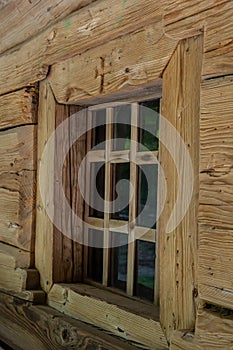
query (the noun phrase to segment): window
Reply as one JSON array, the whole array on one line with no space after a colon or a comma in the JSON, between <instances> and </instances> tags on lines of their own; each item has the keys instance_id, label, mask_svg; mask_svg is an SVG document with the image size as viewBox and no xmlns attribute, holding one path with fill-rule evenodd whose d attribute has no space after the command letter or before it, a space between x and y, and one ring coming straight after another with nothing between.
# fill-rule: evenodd
<instances>
[{"instance_id":1,"label":"window","mask_svg":"<svg viewBox=\"0 0 233 350\"><path fill-rule=\"evenodd\" d=\"M88 123L90 127L87 137L86 186L86 197L89 203L85 205L85 221L87 225L85 230L84 269L84 277L86 282L96 282L120 290L130 296L135 296L153 302L157 302L158 298L156 258L157 243L156 234L156 222L158 175L158 166L155 161L158 157L158 146L159 118L155 112L159 112L160 101L159 99L139 103L127 104L116 104L105 108L101 107L90 107L88 113Z\"/></svg>"}]
</instances>

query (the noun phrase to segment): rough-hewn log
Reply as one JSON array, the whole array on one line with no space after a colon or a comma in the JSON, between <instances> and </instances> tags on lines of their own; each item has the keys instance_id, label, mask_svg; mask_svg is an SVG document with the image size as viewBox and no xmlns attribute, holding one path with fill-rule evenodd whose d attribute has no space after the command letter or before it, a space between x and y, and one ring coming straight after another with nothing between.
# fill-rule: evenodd
<instances>
[{"instance_id":1,"label":"rough-hewn log","mask_svg":"<svg viewBox=\"0 0 233 350\"><path fill-rule=\"evenodd\" d=\"M28 252L18 248L8 245L9 244L0 243L0 266L3 266L8 267L13 269L20 268L29 268L31 264L31 254Z\"/></svg>"},{"instance_id":2,"label":"rough-hewn log","mask_svg":"<svg viewBox=\"0 0 233 350\"><path fill-rule=\"evenodd\" d=\"M0 289L3 289L7 291L22 292L27 290L31 290L38 289L39 285L39 275L37 270L33 269L27 269L17 268L15 269L4 265L0 265L0 273L1 277L0 282Z\"/></svg>"},{"instance_id":3,"label":"rough-hewn log","mask_svg":"<svg viewBox=\"0 0 233 350\"><path fill-rule=\"evenodd\" d=\"M37 100L38 94L37 87L28 87L6 95L0 97L0 129L5 128L13 127L26 124L31 124L37 122Z\"/></svg>"},{"instance_id":4,"label":"rough-hewn log","mask_svg":"<svg viewBox=\"0 0 233 350\"><path fill-rule=\"evenodd\" d=\"M162 14L162 8L160 3L153 0L147 0L142 7L142 2L138 0L131 2L117 2L113 0L99 0L50 27L36 37L17 48L16 53L14 50L6 55L0 55L0 62L1 71L0 80L0 94L8 92L39 80L43 80L46 76L48 72L49 66L68 57L79 54L91 48L118 37L124 34L132 32L150 23L161 22ZM160 32L160 36L164 32L161 25ZM148 34L148 40L154 41Z\"/></svg>"},{"instance_id":5,"label":"rough-hewn log","mask_svg":"<svg viewBox=\"0 0 233 350\"><path fill-rule=\"evenodd\" d=\"M227 350L231 350L232 348L233 334L232 336L233 322L233 312L229 310L216 307L212 306L210 309L206 308L200 308L197 315L196 325L195 338L199 345L200 345L200 349Z\"/></svg>"},{"instance_id":6,"label":"rough-hewn log","mask_svg":"<svg viewBox=\"0 0 233 350\"><path fill-rule=\"evenodd\" d=\"M156 307L153 311L152 306L144 305L140 303L107 291L101 290L97 288L78 284L68 286L55 284L52 288L48 296L48 301L49 305L66 314L92 324L96 325L128 340L144 344L153 349L165 349L168 347L157 316Z\"/></svg>"},{"instance_id":7,"label":"rough-hewn log","mask_svg":"<svg viewBox=\"0 0 233 350\"><path fill-rule=\"evenodd\" d=\"M162 22L157 23L149 26L135 33L133 33L90 50L83 54L66 60L53 66L49 80L53 91L58 102L63 103L82 102L88 100L88 103L93 103L93 100L97 100L112 93L122 92L126 91L128 95L131 91L133 99L134 88L141 88L141 85L150 83L161 77L162 73L166 66L176 47L177 43L175 40L171 40L161 32ZM154 83L155 92L157 87Z\"/></svg>"},{"instance_id":8,"label":"rough-hewn log","mask_svg":"<svg viewBox=\"0 0 233 350\"><path fill-rule=\"evenodd\" d=\"M0 335L1 339L12 347L17 350L29 350L33 349L40 350L45 350L49 349L54 350L90 349L97 350L136 350L136 347L124 341L105 333L102 331L76 320L74 320L46 306L33 306L31 303L22 301L19 299L0 293Z\"/></svg>"},{"instance_id":9,"label":"rough-hewn log","mask_svg":"<svg viewBox=\"0 0 233 350\"><path fill-rule=\"evenodd\" d=\"M226 0L212 0L196 1L180 0L176 1L172 0L166 0L164 10L164 30L166 34L173 38L184 37L192 30L195 28L204 28L205 33L204 54L203 67L202 72L204 76L214 76L233 73L233 53L232 30L233 2Z\"/></svg>"},{"instance_id":10,"label":"rough-hewn log","mask_svg":"<svg viewBox=\"0 0 233 350\"><path fill-rule=\"evenodd\" d=\"M36 140L36 126L32 125L27 125L0 132L0 172L6 171L17 172L24 170L35 170L35 162Z\"/></svg>"},{"instance_id":11,"label":"rough-hewn log","mask_svg":"<svg viewBox=\"0 0 233 350\"><path fill-rule=\"evenodd\" d=\"M50 25L67 16L74 11L76 11L96 0L64 0L60 1L56 0L52 1L48 0L38 1L31 1L17 0L17 2L13 0L9 0L0 2L0 24L1 22L0 33L1 40L0 53L1 53L31 38Z\"/></svg>"},{"instance_id":12,"label":"rough-hewn log","mask_svg":"<svg viewBox=\"0 0 233 350\"><path fill-rule=\"evenodd\" d=\"M7 243L27 251L34 252L34 219L35 197L35 171L21 171L19 172L0 172L0 241Z\"/></svg>"}]
</instances>

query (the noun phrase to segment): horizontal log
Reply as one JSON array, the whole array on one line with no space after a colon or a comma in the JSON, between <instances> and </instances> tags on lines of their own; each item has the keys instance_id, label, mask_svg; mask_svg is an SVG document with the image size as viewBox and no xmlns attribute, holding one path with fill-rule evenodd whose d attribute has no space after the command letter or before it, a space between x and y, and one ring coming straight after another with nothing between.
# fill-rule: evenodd
<instances>
[{"instance_id":1,"label":"horizontal log","mask_svg":"<svg viewBox=\"0 0 233 350\"><path fill-rule=\"evenodd\" d=\"M8 171L15 172L25 170L35 170L35 163L36 141L36 134L37 128L33 125L27 125L0 132L0 172L4 172Z\"/></svg>"},{"instance_id":2,"label":"horizontal log","mask_svg":"<svg viewBox=\"0 0 233 350\"><path fill-rule=\"evenodd\" d=\"M27 251L33 251L34 249L33 245L34 241L34 218L35 196L35 172L31 171L23 171L18 173L0 172L0 241L7 243Z\"/></svg>"},{"instance_id":3,"label":"horizontal log","mask_svg":"<svg viewBox=\"0 0 233 350\"><path fill-rule=\"evenodd\" d=\"M209 174L215 176L215 171L218 173L222 170L225 175L230 173L233 165L233 157L232 153L233 141L233 120L232 116L233 104L232 100L233 76L210 80L202 83L201 90L201 109L200 132L200 169L202 172L210 170Z\"/></svg>"},{"instance_id":4,"label":"horizontal log","mask_svg":"<svg viewBox=\"0 0 233 350\"><path fill-rule=\"evenodd\" d=\"M12 127L26 124L37 123L37 114L38 92L36 87L27 87L29 88L24 88L20 90L0 97L0 129Z\"/></svg>"},{"instance_id":5,"label":"horizontal log","mask_svg":"<svg viewBox=\"0 0 233 350\"><path fill-rule=\"evenodd\" d=\"M232 1L222 0L214 1L216 0L192 1L184 1L180 0L176 1L172 0L165 0L164 30L166 34L175 39L185 37L189 32L195 28L204 28L205 32L205 38L203 64L202 74L206 77L212 77L220 75L233 74L233 54L232 27L233 5Z\"/></svg>"},{"instance_id":6,"label":"horizontal log","mask_svg":"<svg viewBox=\"0 0 233 350\"><path fill-rule=\"evenodd\" d=\"M134 98L134 92L138 86L141 90L141 85L147 85L160 78L164 69L173 53L178 43L161 34L162 23L160 20L158 23L148 26L137 32L120 38L90 50L83 54L68 59L53 66L50 74L49 81L56 98L59 103L67 103L89 101L86 103L93 103L99 101L103 102L105 97L112 99L110 93L114 97L117 92L121 92L123 96L125 91ZM158 86L154 83L151 87L151 94L156 93Z\"/></svg>"},{"instance_id":7,"label":"horizontal log","mask_svg":"<svg viewBox=\"0 0 233 350\"><path fill-rule=\"evenodd\" d=\"M0 65L1 69L0 82L0 95L43 79L46 77L50 66L57 62L67 58L81 53L92 47L95 47L105 42L134 31L150 23L157 22L161 23L162 13L161 3L153 0L147 0L142 7L141 0L136 0L132 2L122 2L99 0L79 11L50 27L36 37L17 48L16 52L13 50L6 55L0 55ZM148 40L155 40L148 33ZM160 32L160 36L164 32L161 25Z\"/></svg>"},{"instance_id":8,"label":"horizontal log","mask_svg":"<svg viewBox=\"0 0 233 350\"><path fill-rule=\"evenodd\" d=\"M6 291L22 292L26 290L29 290L38 289L39 285L39 275L37 270L31 269L32 270L28 269L17 268L15 269L4 265L0 265L0 273L1 277L0 282L0 289Z\"/></svg>"},{"instance_id":9,"label":"horizontal log","mask_svg":"<svg viewBox=\"0 0 233 350\"><path fill-rule=\"evenodd\" d=\"M3 266L8 267L13 269L20 268L29 268L31 264L31 254L18 248L0 242L0 267Z\"/></svg>"},{"instance_id":10,"label":"horizontal log","mask_svg":"<svg viewBox=\"0 0 233 350\"><path fill-rule=\"evenodd\" d=\"M232 340L233 318L232 311L226 310L212 306L210 309L199 309L197 316L195 337L198 343L202 349L232 350Z\"/></svg>"},{"instance_id":11,"label":"horizontal log","mask_svg":"<svg viewBox=\"0 0 233 350\"><path fill-rule=\"evenodd\" d=\"M74 320L46 306L36 306L5 294L0 293L0 338L11 347L18 350L29 350L33 349L40 350L45 350L49 349L54 350L66 350L78 349L85 350L89 349L96 350L135 350L138 348L129 343L112 336L102 331L76 320Z\"/></svg>"},{"instance_id":12,"label":"horizontal log","mask_svg":"<svg viewBox=\"0 0 233 350\"><path fill-rule=\"evenodd\" d=\"M9 0L6 2L1 2L0 7L0 21L1 25L0 30L1 43L0 52L1 53L29 39L50 25L67 16L74 11L76 11L96 0L65 0L59 1L57 0L52 2L48 0L38 1L31 1L17 0L17 2L13 0Z\"/></svg>"},{"instance_id":13,"label":"horizontal log","mask_svg":"<svg viewBox=\"0 0 233 350\"><path fill-rule=\"evenodd\" d=\"M222 229L206 227L201 225L199 235L199 278L199 285L201 298L210 302L217 302L218 305L225 306L233 308L233 282L232 284L233 274L232 268L233 260L233 229Z\"/></svg>"},{"instance_id":14,"label":"horizontal log","mask_svg":"<svg viewBox=\"0 0 233 350\"><path fill-rule=\"evenodd\" d=\"M73 317L102 328L126 339L146 345L154 349L167 349L167 343L155 310L135 301L131 301L127 298L122 297L107 291L101 290L94 287L82 285L81 284L69 286L55 284L52 288L48 296L48 301L49 305L62 312ZM155 317L157 321L153 319L153 312Z\"/></svg>"}]
</instances>

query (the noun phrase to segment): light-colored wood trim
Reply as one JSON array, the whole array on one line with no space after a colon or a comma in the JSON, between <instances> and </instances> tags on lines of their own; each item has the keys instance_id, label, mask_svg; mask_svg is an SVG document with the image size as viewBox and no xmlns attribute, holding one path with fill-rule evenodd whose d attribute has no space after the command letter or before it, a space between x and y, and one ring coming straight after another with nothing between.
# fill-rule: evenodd
<instances>
[{"instance_id":1,"label":"light-colored wood trim","mask_svg":"<svg viewBox=\"0 0 233 350\"><path fill-rule=\"evenodd\" d=\"M66 314L79 319L85 322L93 324L113 333L113 334L138 343L143 344L153 349L168 349L168 345L161 328L156 309L152 308L151 304L140 302L112 293L109 291L100 289L92 286L82 285L59 285L55 284L48 296L48 302L50 306Z\"/></svg>"},{"instance_id":2,"label":"light-colored wood trim","mask_svg":"<svg viewBox=\"0 0 233 350\"><path fill-rule=\"evenodd\" d=\"M53 266L54 262L53 257L53 251L54 247L53 244L54 240L53 233L53 225L46 213L46 210L42 201L40 193L40 168L42 156L44 148L55 128L55 100L48 82L46 80L40 83L39 103L38 122L38 151L37 193L36 233L35 254L35 265L39 272L42 289L47 292L49 291L53 284ZM54 156L53 159L45 164L43 164L44 178L54 178ZM54 195L54 189L49 186L49 181L47 181L46 200L50 202L53 201ZM54 155L54 149L50 151ZM55 148L55 145L51 146Z\"/></svg>"},{"instance_id":3,"label":"light-colored wood trim","mask_svg":"<svg viewBox=\"0 0 233 350\"><path fill-rule=\"evenodd\" d=\"M191 202L183 219L179 225L170 232L167 232L168 220L173 212L179 189L181 193L181 202L178 207L180 211L186 201L186 192L185 183L190 178L189 169L184 169L185 160L180 152L176 160L176 167L167 147L179 150L179 144L174 144L171 137L167 132L168 128L164 122L160 124L160 139L167 140L167 145L160 144L160 153L159 157L167 182L167 196L164 209L159 219L160 255L160 299L161 321L162 326L168 339L174 329L193 329L195 321L195 291L197 287L197 228L198 199L199 185L199 126L200 104L200 90L203 40L202 35L181 41L176 51L163 74L163 93L162 114L175 128L185 143L192 161L194 182ZM178 183L184 186L178 189ZM176 174L179 170L179 178Z\"/></svg>"},{"instance_id":4,"label":"light-colored wood trim","mask_svg":"<svg viewBox=\"0 0 233 350\"><path fill-rule=\"evenodd\" d=\"M131 105L131 134L130 157L130 182L129 201L129 224L128 247L127 274L127 294L132 296L134 292L134 285L135 277L134 279L135 263L136 246L135 235L136 214L137 186L137 172L136 157L138 141L137 139L138 135L137 127L138 123L139 110L139 106L136 102Z\"/></svg>"},{"instance_id":5,"label":"light-colored wood trim","mask_svg":"<svg viewBox=\"0 0 233 350\"><path fill-rule=\"evenodd\" d=\"M104 200L105 198L104 205L104 239L103 262L103 285L108 287L109 282L110 260L110 250L111 242L109 228L110 213L111 189L111 171L110 154L112 147L112 129L113 115L114 111L113 108L106 108L106 130L105 153L105 189Z\"/></svg>"}]
</instances>

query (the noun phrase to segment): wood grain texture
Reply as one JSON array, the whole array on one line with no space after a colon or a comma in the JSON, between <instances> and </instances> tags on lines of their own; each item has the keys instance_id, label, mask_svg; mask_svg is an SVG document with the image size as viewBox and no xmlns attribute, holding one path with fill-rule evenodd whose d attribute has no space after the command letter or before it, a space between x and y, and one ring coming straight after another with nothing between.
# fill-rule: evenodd
<instances>
[{"instance_id":1,"label":"wood grain texture","mask_svg":"<svg viewBox=\"0 0 233 350\"><path fill-rule=\"evenodd\" d=\"M41 1L28 1L18 0L16 4L15 0L10 0L5 3L0 3L0 23L2 24L0 30L1 43L0 52L1 53L31 38L50 25L55 23L63 18L67 17L71 13L80 9L96 0L64 0L60 1L56 0L52 1L45 0Z\"/></svg>"},{"instance_id":2,"label":"wood grain texture","mask_svg":"<svg viewBox=\"0 0 233 350\"><path fill-rule=\"evenodd\" d=\"M184 142L191 158L193 169L185 167L184 153L180 148L180 141L174 140L168 132L168 126L161 121L160 132L162 139L166 140L165 147L161 142L159 159L166 178L167 194L165 206L158 223L158 229L160 240L160 307L162 328L169 340L173 330L178 329L193 329L195 320L195 291L197 287L196 265L197 249L197 220L199 183L198 179L199 169L199 126L200 104L200 90L202 51L203 40L202 35L182 41L179 45L163 74L163 87L162 114L175 128ZM173 211L177 199L179 182L180 183L181 199L179 210L186 205L187 212L179 225L170 232L167 232L168 221ZM192 198L188 206L186 197L186 186L190 186L188 178L193 174L189 171L193 171L194 180ZM177 149L177 156L173 160L167 148L170 144L170 149Z\"/></svg>"},{"instance_id":3,"label":"wood grain texture","mask_svg":"<svg viewBox=\"0 0 233 350\"><path fill-rule=\"evenodd\" d=\"M32 125L23 126L0 132L0 171L8 171L15 172L25 170L35 170L35 163L36 141L36 134L37 130L36 126Z\"/></svg>"},{"instance_id":4,"label":"wood grain texture","mask_svg":"<svg viewBox=\"0 0 233 350\"><path fill-rule=\"evenodd\" d=\"M213 227L201 227L200 230L199 267L198 271L199 279L199 290L201 298L207 301L226 307L233 309L233 293L232 272L233 248L232 250L233 230L220 229Z\"/></svg>"},{"instance_id":5,"label":"wood grain texture","mask_svg":"<svg viewBox=\"0 0 233 350\"><path fill-rule=\"evenodd\" d=\"M218 350L223 349L230 350L232 349L233 335L232 336L233 318L232 311L227 310L219 308L212 306L210 309L206 308L200 308L197 315L196 328L195 336L196 340L200 346L200 349L208 350L209 349Z\"/></svg>"},{"instance_id":6,"label":"wood grain texture","mask_svg":"<svg viewBox=\"0 0 233 350\"><path fill-rule=\"evenodd\" d=\"M17 48L17 55L13 50L7 54L7 60L5 55L0 56L1 77L0 78L0 94L3 94L37 81L43 80L47 75L51 65L74 55L80 54L92 47L95 47L111 39L111 40L134 31L150 23L157 22L161 22L162 15L161 10L161 4L152 0L147 0L142 7L141 0L136 0L133 2L122 2L99 0L50 27L31 40L26 42ZM159 32L162 33L162 27Z\"/></svg>"},{"instance_id":7,"label":"wood grain texture","mask_svg":"<svg viewBox=\"0 0 233 350\"><path fill-rule=\"evenodd\" d=\"M233 56L232 43L232 22L233 6L232 1L223 0L187 1L189 0L182 1L166 0L164 4L164 19L165 33L169 36L175 39L187 36L189 32L193 31L194 29L203 28L205 33L203 64L202 74L207 77L228 74L232 74L233 69L232 60Z\"/></svg>"},{"instance_id":8,"label":"wood grain texture","mask_svg":"<svg viewBox=\"0 0 233 350\"><path fill-rule=\"evenodd\" d=\"M0 285L0 289L6 291L6 292L13 291L17 293L18 292L22 292L28 290L38 289L39 283L39 275L37 270L33 269L12 268L5 265L0 265L0 272L1 276Z\"/></svg>"},{"instance_id":9,"label":"wood grain texture","mask_svg":"<svg viewBox=\"0 0 233 350\"><path fill-rule=\"evenodd\" d=\"M126 298L123 303L122 298L115 294L94 287L82 285L72 285L68 286L55 284L52 288L48 296L48 301L49 305L62 312L73 317L88 323L96 325L116 335L132 341L146 345L155 350L163 349L167 349L168 346L159 322L154 320L152 314L157 320L156 310L152 310L151 306L141 304ZM147 313L149 308L149 313Z\"/></svg>"},{"instance_id":10,"label":"wood grain texture","mask_svg":"<svg viewBox=\"0 0 233 350\"><path fill-rule=\"evenodd\" d=\"M151 83L160 78L163 71L174 51L178 41L168 39L161 31L162 27L162 22L160 21L155 24L148 26L139 31L109 42L96 48L90 50L85 53L66 60L53 66L49 79L53 91L57 100L61 103L79 103L83 101L87 103L94 103L97 99L111 98L111 92L114 96L119 92L124 93L125 91L133 93L143 85ZM156 84L153 85L156 91Z\"/></svg>"},{"instance_id":11,"label":"wood grain texture","mask_svg":"<svg viewBox=\"0 0 233 350\"><path fill-rule=\"evenodd\" d=\"M14 172L0 171L0 241L7 243L32 253L31 254L31 264L33 260L34 245L35 225L35 171L24 171ZM13 153L17 154L19 149L17 144L16 149ZM16 161L11 168L18 167ZM25 162L31 162L25 159ZM7 157L11 159L11 155ZM2 164L0 166L1 169Z\"/></svg>"},{"instance_id":12,"label":"wood grain texture","mask_svg":"<svg viewBox=\"0 0 233 350\"><path fill-rule=\"evenodd\" d=\"M36 215L36 230L35 253L35 265L40 274L40 280L42 289L47 292L51 287L53 283L53 240L54 242L53 233L53 225L46 213L46 209L42 200L40 192L40 169L42 158L44 148L55 128L55 101L52 93L46 81L40 83L39 107L38 120L38 144L37 155L38 159L37 184ZM54 158L52 155L52 159L43 164L42 163L43 169L44 180L54 178ZM50 204L54 197L54 188L49 187L49 182L46 181L45 199L46 203ZM54 149L55 145L53 143L51 152L54 154Z\"/></svg>"},{"instance_id":13,"label":"wood grain texture","mask_svg":"<svg viewBox=\"0 0 233 350\"><path fill-rule=\"evenodd\" d=\"M13 269L20 268L29 268L31 264L31 257L30 253L9 245L8 244L0 243L0 266L5 266Z\"/></svg>"},{"instance_id":14,"label":"wood grain texture","mask_svg":"<svg viewBox=\"0 0 233 350\"><path fill-rule=\"evenodd\" d=\"M0 129L18 126L24 124L31 124L37 122L37 109L38 91L36 86L32 87L24 88L17 91L0 97Z\"/></svg>"},{"instance_id":15,"label":"wood grain texture","mask_svg":"<svg viewBox=\"0 0 233 350\"><path fill-rule=\"evenodd\" d=\"M90 349L97 350L136 350L137 348L131 344L105 333L102 331L76 320L70 318L46 306L36 306L16 298L0 293L0 335L1 339L13 348L17 350L29 350L33 349L42 350L52 349L50 350L79 349L86 350Z\"/></svg>"},{"instance_id":16,"label":"wood grain texture","mask_svg":"<svg viewBox=\"0 0 233 350\"><path fill-rule=\"evenodd\" d=\"M199 346L197 342L193 333L191 332L185 331L175 331L172 336L170 347L170 350L205 350L200 346Z\"/></svg>"}]
</instances>

